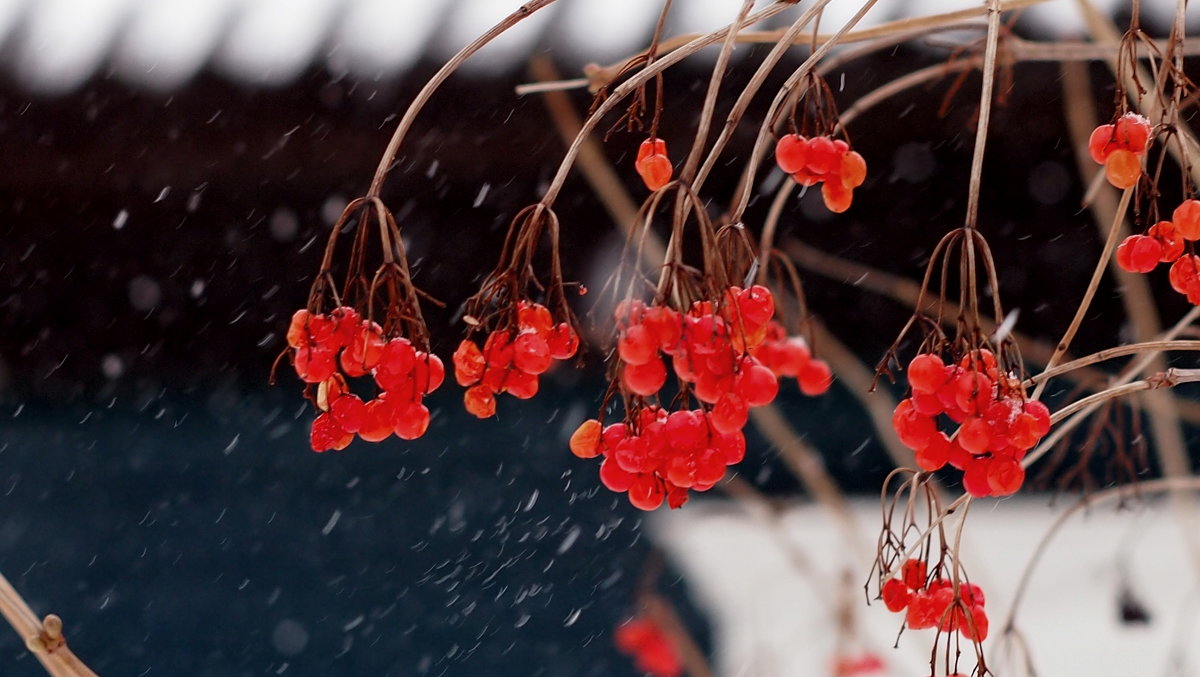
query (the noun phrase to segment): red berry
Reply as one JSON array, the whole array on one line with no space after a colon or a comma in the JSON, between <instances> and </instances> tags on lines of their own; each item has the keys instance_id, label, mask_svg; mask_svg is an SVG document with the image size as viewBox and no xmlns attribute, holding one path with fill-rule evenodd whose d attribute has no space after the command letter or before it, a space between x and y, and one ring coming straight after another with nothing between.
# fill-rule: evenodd
<instances>
[{"instance_id":1,"label":"red berry","mask_svg":"<svg viewBox=\"0 0 1200 677\"><path fill-rule=\"evenodd\" d=\"M1143 235L1130 235L1117 247L1116 256L1116 261L1122 269L1132 273L1147 273L1152 271L1163 257L1163 246L1157 239Z\"/></svg>"},{"instance_id":2,"label":"red berry","mask_svg":"<svg viewBox=\"0 0 1200 677\"><path fill-rule=\"evenodd\" d=\"M1200 239L1200 200L1192 199L1186 199L1173 211L1172 221L1178 233L1186 240L1193 241Z\"/></svg>"},{"instance_id":3,"label":"red berry","mask_svg":"<svg viewBox=\"0 0 1200 677\"><path fill-rule=\"evenodd\" d=\"M744 398L734 393L725 393L716 403L713 409L711 421L713 428L720 433L727 434L741 431L746 424L748 417L748 411L749 407Z\"/></svg>"},{"instance_id":4,"label":"red berry","mask_svg":"<svg viewBox=\"0 0 1200 677\"><path fill-rule=\"evenodd\" d=\"M515 369L508 372L503 382L503 388L502 392L507 392L519 399L525 400L530 399L536 395L539 389L539 378L535 375L526 373Z\"/></svg>"},{"instance_id":5,"label":"red berry","mask_svg":"<svg viewBox=\"0 0 1200 677\"><path fill-rule=\"evenodd\" d=\"M592 458L600 454L602 429L601 423L595 419L590 419L583 422L572 435L569 442L570 451L579 458Z\"/></svg>"},{"instance_id":6,"label":"red berry","mask_svg":"<svg viewBox=\"0 0 1200 677\"><path fill-rule=\"evenodd\" d=\"M911 596L909 588L901 579L891 578L886 581L883 586L881 591L883 600L889 611L898 612L904 609L908 606Z\"/></svg>"},{"instance_id":7,"label":"red berry","mask_svg":"<svg viewBox=\"0 0 1200 677\"><path fill-rule=\"evenodd\" d=\"M819 359L811 359L801 370L797 377L799 386L802 393L809 396L818 396L828 391L832 383L832 373L827 363Z\"/></svg>"},{"instance_id":8,"label":"red berry","mask_svg":"<svg viewBox=\"0 0 1200 677\"><path fill-rule=\"evenodd\" d=\"M348 446L353 439L354 435L342 429L330 413L324 413L316 417L312 425L310 439L311 448L317 453L329 450L341 450Z\"/></svg>"},{"instance_id":9,"label":"red berry","mask_svg":"<svg viewBox=\"0 0 1200 677\"><path fill-rule=\"evenodd\" d=\"M774 315L775 307L773 295L769 289L760 285L754 285L737 293L735 297L741 321L750 327L756 328L768 324Z\"/></svg>"},{"instance_id":10,"label":"red berry","mask_svg":"<svg viewBox=\"0 0 1200 677\"><path fill-rule=\"evenodd\" d=\"M364 406L364 412L363 421L358 433L363 440L369 442L379 442L392 435L395 427L395 408L393 404L385 399L378 398L367 402Z\"/></svg>"},{"instance_id":11,"label":"red berry","mask_svg":"<svg viewBox=\"0 0 1200 677\"><path fill-rule=\"evenodd\" d=\"M1138 155L1145 153L1150 139L1151 129L1150 121L1145 117L1136 113L1130 112L1118 119L1114 126L1114 134L1115 142L1123 149Z\"/></svg>"},{"instance_id":12,"label":"red berry","mask_svg":"<svg viewBox=\"0 0 1200 677\"><path fill-rule=\"evenodd\" d=\"M631 365L640 365L648 362L656 357L658 348L656 337L653 336L647 327L641 324L633 324L622 332L618 339L618 354L623 361Z\"/></svg>"},{"instance_id":13,"label":"red berry","mask_svg":"<svg viewBox=\"0 0 1200 677\"><path fill-rule=\"evenodd\" d=\"M977 605L970 608L970 620L964 618L960 623L959 629L962 635L968 639L977 642L982 642L988 637L989 623L985 610L982 606Z\"/></svg>"},{"instance_id":14,"label":"red berry","mask_svg":"<svg viewBox=\"0 0 1200 677\"><path fill-rule=\"evenodd\" d=\"M932 436L927 444L915 451L915 459L918 466L923 470L932 472L943 468L949 460L951 448L951 442L944 433L939 432Z\"/></svg>"},{"instance_id":15,"label":"red berry","mask_svg":"<svg viewBox=\"0 0 1200 677\"><path fill-rule=\"evenodd\" d=\"M513 345L513 363L515 367L525 373L535 375L542 374L550 368L552 359L547 341L535 332L526 332L519 335Z\"/></svg>"},{"instance_id":16,"label":"red berry","mask_svg":"<svg viewBox=\"0 0 1200 677\"><path fill-rule=\"evenodd\" d=\"M662 138L649 137L640 144L637 155L637 161L643 160L647 157L654 155L667 155L667 150L665 142Z\"/></svg>"},{"instance_id":17,"label":"red berry","mask_svg":"<svg viewBox=\"0 0 1200 677\"><path fill-rule=\"evenodd\" d=\"M366 406L358 396L351 394L343 394L332 401L330 408L331 415L341 428L347 432L354 433L358 432L364 424L366 417Z\"/></svg>"},{"instance_id":18,"label":"red berry","mask_svg":"<svg viewBox=\"0 0 1200 677\"><path fill-rule=\"evenodd\" d=\"M300 309L295 312L291 319L286 335L286 340L289 347L296 348L308 345L309 340L307 327L312 316L307 309Z\"/></svg>"},{"instance_id":19,"label":"red berry","mask_svg":"<svg viewBox=\"0 0 1200 677\"><path fill-rule=\"evenodd\" d=\"M908 559L902 564L901 571L901 578L907 587L914 590L924 589L927 576L927 568L926 564L923 560L915 559Z\"/></svg>"},{"instance_id":20,"label":"red berry","mask_svg":"<svg viewBox=\"0 0 1200 677\"><path fill-rule=\"evenodd\" d=\"M998 456L991 459L987 472L987 480L993 496L1006 496L1016 493L1023 484L1025 477L1025 471L1019 462L1011 458Z\"/></svg>"},{"instance_id":21,"label":"red berry","mask_svg":"<svg viewBox=\"0 0 1200 677\"><path fill-rule=\"evenodd\" d=\"M1097 127L1092 133L1089 139L1088 145L1089 153L1093 160L1098 164L1104 164L1110 154L1116 147L1114 142L1115 128L1113 124L1105 124Z\"/></svg>"},{"instance_id":22,"label":"red berry","mask_svg":"<svg viewBox=\"0 0 1200 677\"><path fill-rule=\"evenodd\" d=\"M639 365L626 364L622 371L622 376L625 386L635 394L647 397L654 395L662 388L666 380L666 370L663 361L657 357L643 364Z\"/></svg>"},{"instance_id":23,"label":"red berry","mask_svg":"<svg viewBox=\"0 0 1200 677\"><path fill-rule=\"evenodd\" d=\"M778 379L770 369L758 364L743 366L741 373L735 379L734 389L746 402L750 407L763 406L774 400L778 392Z\"/></svg>"},{"instance_id":24,"label":"red berry","mask_svg":"<svg viewBox=\"0 0 1200 677\"><path fill-rule=\"evenodd\" d=\"M927 445L932 437L938 432L935 420L931 417L922 415L915 411L911 399L904 399L898 405L893 414L892 424L902 443L913 449L918 449Z\"/></svg>"},{"instance_id":25,"label":"red berry","mask_svg":"<svg viewBox=\"0 0 1200 677\"><path fill-rule=\"evenodd\" d=\"M577 335L567 322L563 322L552 330L547 340L552 359L564 360L574 356L579 346L579 339Z\"/></svg>"},{"instance_id":26,"label":"red berry","mask_svg":"<svg viewBox=\"0 0 1200 677\"><path fill-rule=\"evenodd\" d=\"M829 211L836 213L842 213L850 208L853 198L853 189L845 187L840 182L828 181L822 185L822 195L824 203Z\"/></svg>"},{"instance_id":27,"label":"red berry","mask_svg":"<svg viewBox=\"0 0 1200 677\"><path fill-rule=\"evenodd\" d=\"M521 331L532 331L543 337L554 328L553 319L548 309L540 304L521 301L518 308L518 326Z\"/></svg>"},{"instance_id":28,"label":"red berry","mask_svg":"<svg viewBox=\"0 0 1200 677\"><path fill-rule=\"evenodd\" d=\"M1172 287L1178 292L1187 296L1191 302L1196 303L1195 297L1200 296L1200 257L1193 254L1186 254L1178 259L1171 267L1169 271L1169 280Z\"/></svg>"},{"instance_id":29,"label":"red berry","mask_svg":"<svg viewBox=\"0 0 1200 677\"><path fill-rule=\"evenodd\" d=\"M906 615L906 625L911 629L922 629L934 627L938 624L941 615L933 594L928 591L922 591L913 595L910 599Z\"/></svg>"},{"instance_id":30,"label":"red berry","mask_svg":"<svg viewBox=\"0 0 1200 677\"><path fill-rule=\"evenodd\" d=\"M485 385L477 385L467 389L464 395L464 404L467 411L479 418L487 418L494 415L496 408L495 393L491 388Z\"/></svg>"},{"instance_id":31,"label":"red berry","mask_svg":"<svg viewBox=\"0 0 1200 677\"><path fill-rule=\"evenodd\" d=\"M414 383L418 394L423 395L434 392L443 383L445 376L445 369L442 361L436 354L417 351L412 374Z\"/></svg>"},{"instance_id":32,"label":"red berry","mask_svg":"<svg viewBox=\"0 0 1200 677\"><path fill-rule=\"evenodd\" d=\"M775 155L778 166L786 173L790 174L800 171L805 168L808 160L808 141L802 136L793 133L780 137L776 145Z\"/></svg>"},{"instance_id":33,"label":"red berry","mask_svg":"<svg viewBox=\"0 0 1200 677\"><path fill-rule=\"evenodd\" d=\"M979 498L987 497L992 495L991 485L988 479L989 459L973 459L964 467L963 486L967 493L974 497Z\"/></svg>"},{"instance_id":34,"label":"red berry","mask_svg":"<svg viewBox=\"0 0 1200 677\"><path fill-rule=\"evenodd\" d=\"M1171 263L1178 259L1184 251L1184 240L1173 223L1169 221L1161 221L1148 229L1147 234L1162 245L1164 251L1159 262Z\"/></svg>"},{"instance_id":35,"label":"red berry","mask_svg":"<svg viewBox=\"0 0 1200 677\"><path fill-rule=\"evenodd\" d=\"M1127 150L1114 150L1105 161L1106 176L1111 185L1120 189L1127 189L1136 185L1141 175L1141 166L1137 155Z\"/></svg>"},{"instance_id":36,"label":"red berry","mask_svg":"<svg viewBox=\"0 0 1200 677\"><path fill-rule=\"evenodd\" d=\"M484 357L476 344L469 340L462 340L452 357L452 362L454 366L456 382L463 387L475 384L482 378L485 365Z\"/></svg>"},{"instance_id":37,"label":"red berry","mask_svg":"<svg viewBox=\"0 0 1200 677\"><path fill-rule=\"evenodd\" d=\"M812 138L808 144L808 155L806 169L811 173L817 175L823 175L835 172L840 168L842 154L831 138L822 136Z\"/></svg>"},{"instance_id":38,"label":"red berry","mask_svg":"<svg viewBox=\"0 0 1200 677\"><path fill-rule=\"evenodd\" d=\"M336 370L333 350L319 345L308 347L303 347L296 349L294 360L294 367L298 376L307 383L318 383L329 379Z\"/></svg>"},{"instance_id":39,"label":"red berry","mask_svg":"<svg viewBox=\"0 0 1200 677\"><path fill-rule=\"evenodd\" d=\"M637 170L647 188L656 192L670 182L673 174L673 167L669 159L664 155L648 155L636 163Z\"/></svg>"},{"instance_id":40,"label":"red berry","mask_svg":"<svg viewBox=\"0 0 1200 677\"><path fill-rule=\"evenodd\" d=\"M908 382L914 393L933 393L946 384L948 380L944 363L938 355L929 353L917 355L910 363L908 369Z\"/></svg>"},{"instance_id":41,"label":"red berry","mask_svg":"<svg viewBox=\"0 0 1200 677\"><path fill-rule=\"evenodd\" d=\"M605 458L600 467L599 474L600 479L604 486L610 490L616 492L623 492L628 491L636 476L621 469L613 458Z\"/></svg>"},{"instance_id":42,"label":"red berry","mask_svg":"<svg viewBox=\"0 0 1200 677\"><path fill-rule=\"evenodd\" d=\"M660 480L650 474L643 474L635 476L628 490L629 501L633 506L645 511L651 511L656 509L662 504L665 497L665 490Z\"/></svg>"},{"instance_id":43,"label":"red berry","mask_svg":"<svg viewBox=\"0 0 1200 677\"><path fill-rule=\"evenodd\" d=\"M416 351L408 340L402 337L390 340L383 348L376 372L384 372L389 375L396 376L408 375L412 372L416 356Z\"/></svg>"},{"instance_id":44,"label":"red berry","mask_svg":"<svg viewBox=\"0 0 1200 677\"><path fill-rule=\"evenodd\" d=\"M421 437L426 431L430 423L430 413L427 407L418 402L411 402L397 410L394 430L397 436L405 440L412 440Z\"/></svg>"}]
</instances>

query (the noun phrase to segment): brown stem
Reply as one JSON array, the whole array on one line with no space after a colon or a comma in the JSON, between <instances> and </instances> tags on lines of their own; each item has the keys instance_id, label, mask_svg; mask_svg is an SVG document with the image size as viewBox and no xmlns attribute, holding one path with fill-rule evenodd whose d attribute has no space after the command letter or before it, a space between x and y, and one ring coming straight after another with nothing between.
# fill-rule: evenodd
<instances>
[{"instance_id":1,"label":"brown stem","mask_svg":"<svg viewBox=\"0 0 1200 677\"><path fill-rule=\"evenodd\" d=\"M383 184L394 161L400 145L413 123L417 115L441 84L469 58L494 39L537 11L551 4L557 0L531 0L503 19L491 29L463 48L448 61L429 79L409 105L391 138L376 170L366 197L379 197Z\"/></svg>"}]
</instances>

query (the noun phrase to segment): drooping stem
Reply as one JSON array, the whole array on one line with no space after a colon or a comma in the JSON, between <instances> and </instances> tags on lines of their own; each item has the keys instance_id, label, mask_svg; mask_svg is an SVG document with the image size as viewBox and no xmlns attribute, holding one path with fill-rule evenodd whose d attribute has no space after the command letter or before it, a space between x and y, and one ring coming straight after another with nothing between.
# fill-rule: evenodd
<instances>
[{"instance_id":1,"label":"drooping stem","mask_svg":"<svg viewBox=\"0 0 1200 677\"><path fill-rule=\"evenodd\" d=\"M452 74L469 58L494 39L539 10L551 4L557 0L531 0L497 23L494 27L460 50L435 73L418 93L406 110L387 146L376 170L366 196L370 198L379 196L384 182L391 168L400 145L413 123L417 115L439 87Z\"/></svg>"},{"instance_id":2,"label":"drooping stem","mask_svg":"<svg viewBox=\"0 0 1200 677\"><path fill-rule=\"evenodd\" d=\"M996 57L1000 26L1001 0L988 0L988 29L983 68L983 77L979 117L977 126L968 193L968 201L965 226L969 229L974 229L977 223L982 175L982 170L991 113L996 65Z\"/></svg>"}]
</instances>

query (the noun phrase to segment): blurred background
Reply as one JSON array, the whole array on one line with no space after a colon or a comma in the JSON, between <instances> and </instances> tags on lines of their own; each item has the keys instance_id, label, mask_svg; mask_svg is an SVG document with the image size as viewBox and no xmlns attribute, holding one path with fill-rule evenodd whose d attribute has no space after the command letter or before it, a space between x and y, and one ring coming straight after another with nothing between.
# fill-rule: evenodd
<instances>
[{"instance_id":1,"label":"blurred background","mask_svg":"<svg viewBox=\"0 0 1200 677\"><path fill-rule=\"evenodd\" d=\"M594 466L566 453L566 437L599 404L605 387L601 346L593 346L584 367L556 369L532 402L502 401L498 419L478 423L463 411L453 382L432 397L433 423L428 436L317 456L307 449L311 412L289 370L268 383L291 313L304 305L325 238L347 201L362 194L404 106L443 60L518 4L510 1L266 0L5 0L0 12L0 568L38 611L61 614L73 649L98 673L116 675L636 675L612 645L610 629L627 617L648 556L666 540L644 530L645 516L599 485ZM568 78L589 62L612 63L647 43L659 8L641 0L566 0L534 18L474 60L436 95L405 143L383 195L405 231L418 285L448 306L427 309L436 352L446 357L462 336L455 312L488 271L513 214L538 198L565 150L539 97L514 95L533 55L544 55ZM1018 328L1034 338L1052 342L1066 325L1101 249L1065 125L1058 64L1020 63L993 119L980 222L995 251L1005 306L1020 310ZM782 237L907 279L919 278L933 244L963 216L978 88L974 75L956 89L952 77L893 98L849 128L871 174L849 213L831 216L814 194L788 202ZM785 387L779 405L846 491L871 496L892 467L855 398L837 384L829 395L813 400ZM804 274L811 309L865 364L875 364L910 311L840 275ZM621 247L618 228L577 175L560 200L566 275L599 290ZM904 73L945 60L970 35L946 36L858 59L829 78L842 107ZM663 137L685 148L713 55L703 55L668 76ZM1081 355L1128 338L1116 283L1106 279L1074 351ZM772 446L756 435L738 474L771 497L805 499ZM704 647L711 646L710 617L697 608L682 568L670 561L658 582ZM1083 28L1067 3L1055 2L1022 15L1014 30L1030 40L1075 34ZM682 0L667 34L716 28L732 18L728 2ZM616 132L605 149L636 201L646 194L631 166L640 135ZM726 201L753 137L747 125L709 186L713 200ZM15 633L0 630L0 675L42 674ZM978 4L882 1L865 24ZM782 174L764 171L747 222L760 223ZM1151 277L1165 322L1187 310L1162 275ZM738 49L728 91L748 79L766 46ZM1091 70L1097 117L1111 114L1112 79L1098 65ZM1164 36L1174 3L1143 2L1145 29ZM834 2L823 25L837 25L855 8ZM1096 3L1119 23L1129 18L1123 3ZM799 49L772 78L779 84L805 55ZM590 99L577 89L571 101L584 112Z\"/></svg>"}]
</instances>

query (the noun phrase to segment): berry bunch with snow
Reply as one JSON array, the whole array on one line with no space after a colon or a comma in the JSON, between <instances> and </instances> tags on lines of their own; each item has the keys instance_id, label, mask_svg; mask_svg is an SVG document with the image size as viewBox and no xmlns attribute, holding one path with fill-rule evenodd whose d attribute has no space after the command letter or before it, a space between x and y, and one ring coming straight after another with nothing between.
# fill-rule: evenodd
<instances>
[{"instance_id":1,"label":"berry bunch with snow","mask_svg":"<svg viewBox=\"0 0 1200 677\"><path fill-rule=\"evenodd\" d=\"M1118 118L1113 123L1098 126L1091 134L1088 144L1089 154L1096 163L1104 165L1106 177L1111 185L1120 189L1127 189L1136 185L1142 174L1141 162L1148 149L1152 130L1150 122L1147 118L1136 113L1128 112Z\"/></svg>"},{"instance_id":2,"label":"berry bunch with snow","mask_svg":"<svg viewBox=\"0 0 1200 677\"><path fill-rule=\"evenodd\" d=\"M566 322L555 323L550 311L540 304L524 300L518 302L518 318L515 330L500 329L490 332L481 347L470 339L463 339L452 358L456 382L467 389L464 394L464 404L467 411L479 418L492 417L496 411L496 396L506 392L519 399L528 399L536 395L539 387L539 376L549 370L555 362L569 359L575 355L579 346L579 339L573 328Z\"/></svg>"},{"instance_id":3,"label":"berry bunch with snow","mask_svg":"<svg viewBox=\"0 0 1200 677\"><path fill-rule=\"evenodd\" d=\"M779 375L802 376L802 389L809 395L827 391L831 379L827 365L811 356L804 342L783 337L783 328L772 320L775 310L773 293L765 286L755 285L745 289L735 286L727 289L718 310L711 301L696 301L685 314L661 304L646 305L638 300L622 302L614 314L618 331L614 383L624 395L627 411L626 421L605 427L598 418L583 422L571 438L571 452L582 458L604 457L600 470L601 481L611 490L627 494L632 505L651 511L666 501L673 509L687 501L687 490L706 491L724 477L726 467L740 462L745 454L744 428L751 408L770 404L778 394ZM698 400L700 407L670 411L648 401L672 400L662 392L668 381L668 359L679 386L675 401ZM775 368L765 365L755 353L767 355Z\"/></svg>"},{"instance_id":4,"label":"berry bunch with snow","mask_svg":"<svg viewBox=\"0 0 1200 677\"><path fill-rule=\"evenodd\" d=\"M1003 496L1015 493L1023 485L1025 474L1021 461L1050 429L1050 412L1042 402L1027 399L1016 374L1001 372L994 353L985 347L967 352L958 362L947 365L936 353L921 353L910 362L907 373L911 394L900 402L893 413L892 424L902 443L915 451L918 466L925 471L936 471L948 464L964 472L963 487L974 497ZM941 430L941 421L948 421L951 435Z\"/></svg>"},{"instance_id":5,"label":"berry bunch with snow","mask_svg":"<svg viewBox=\"0 0 1200 677\"><path fill-rule=\"evenodd\" d=\"M404 337L386 339L380 325L361 317L353 308L342 306L327 315L310 313L307 309L296 310L287 333L287 341L293 352L293 365L301 381L318 386L315 401L320 412L312 425L310 440L313 451L342 450L357 436L364 441L379 442L393 435L406 440L416 439L424 434L430 424L430 412L422 402L423 397L437 389L444 380L444 365L436 355L417 349ZM377 395L365 401L350 390L350 380L368 376L373 383Z\"/></svg>"}]
</instances>

